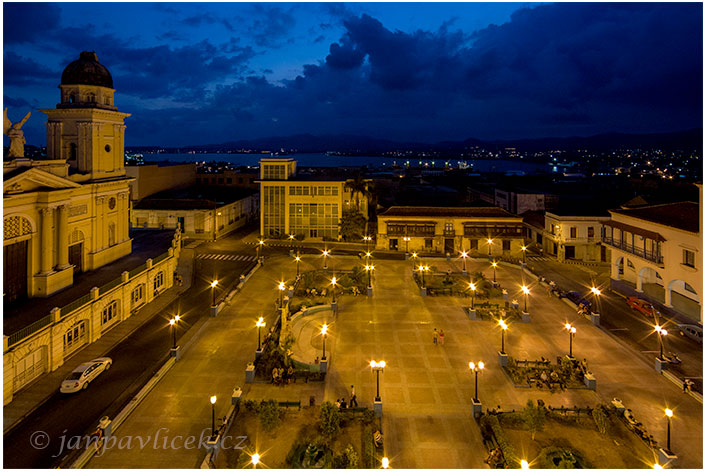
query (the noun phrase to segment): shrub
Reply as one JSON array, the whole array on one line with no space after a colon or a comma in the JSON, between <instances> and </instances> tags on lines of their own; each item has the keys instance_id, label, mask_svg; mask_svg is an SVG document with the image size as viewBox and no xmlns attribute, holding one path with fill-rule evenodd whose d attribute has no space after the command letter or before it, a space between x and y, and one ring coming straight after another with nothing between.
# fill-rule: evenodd
<instances>
[{"instance_id":1,"label":"shrub","mask_svg":"<svg viewBox=\"0 0 706 472\"><path fill-rule=\"evenodd\" d=\"M272 431L279 426L280 420L280 409L277 402L274 400L262 400L259 406L259 412L258 412L261 425L263 429L268 432Z\"/></svg>"},{"instance_id":2,"label":"shrub","mask_svg":"<svg viewBox=\"0 0 706 472\"><path fill-rule=\"evenodd\" d=\"M335 454L333 460L333 468L338 469L353 469L358 468L358 454L350 443L343 452Z\"/></svg>"},{"instance_id":3,"label":"shrub","mask_svg":"<svg viewBox=\"0 0 706 472\"><path fill-rule=\"evenodd\" d=\"M598 405L593 409L591 414L598 429L601 434L605 434L608 429L610 425L610 420L607 414L603 405Z\"/></svg>"},{"instance_id":4,"label":"shrub","mask_svg":"<svg viewBox=\"0 0 706 472\"><path fill-rule=\"evenodd\" d=\"M487 425L492 432L499 447L500 448L507 463L512 463L516 462L516 458L514 448L509 441L499 423L499 421L496 415L486 415L483 417L488 417Z\"/></svg>"},{"instance_id":5,"label":"shrub","mask_svg":"<svg viewBox=\"0 0 706 472\"><path fill-rule=\"evenodd\" d=\"M366 408L363 413L362 418L363 423L367 425L371 424L376 420L376 416L374 411L370 409Z\"/></svg>"},{"instance_id":6,"label":"shrub","mask_svg":"<svg viewBox=\"0 0 706 472\"><path fill-rule=\"evenodd\" d=\"M250 399L246 399L242 401L242 404L245 410L252 413L257 413L257 412L259 408L259 402Z\"/></svg>"},{"instance_id":7,"label":"shrub","mask_svg":"<svg viewBox=\"0 0 706 472\"><path fill-rule=\"evenodd\" d=\"M377 467L375 463L374 431L372 425L367 425L364 429L363 437L364 445L364 460L363 467L368 469L372 469Z\"/></svg>"},{"instance_id":8,"label":"shrub","mask_svg":"<svg viewBox=\"0 0 706 472\"><path fill-rule=\"evenodd\" d=\"M532 400L528 400L526 406L523 411L522 414L525 424L531 433L532 440L534 440L536 432L542 431L545 423L545 413L544 408L535 405Z\"/></svg>"},{"instance_id":9,"label":"shrub","mask_svg":"<svg viewBox=\"0 0 706 472\"><path fill-rule=\"evenodd\" d=\"M320 429L327 441L333 440L340 430L340 426L341 416L338 407L330 401L326 401L321 404L320 411L320 418L319 425Z\"/></svg>"}]
</instances>

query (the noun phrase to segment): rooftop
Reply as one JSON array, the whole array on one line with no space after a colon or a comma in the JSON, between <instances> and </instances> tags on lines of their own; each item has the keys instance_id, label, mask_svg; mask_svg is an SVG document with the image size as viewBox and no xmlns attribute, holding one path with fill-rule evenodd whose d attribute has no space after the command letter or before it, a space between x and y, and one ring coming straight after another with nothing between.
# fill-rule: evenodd
<instances>
[{"instance_id":1,"label":"rooftop","mask_svg":"<svg viewBox=\"0 0 706 472\"><path fill-rule=\"evenodd\" d=\"M491 206L487 207L415 207L393 206L379 215L383 217L450 217L473 218L502 218L509 217L518 218L517 216L500 208Z\"/></svg>"},{"instance_id":2,"label":"rooftop","mask_svg":"<svg viewBox=\"0 0 706 472\"><path fill-rule=\"evenodd\" d=\"M654 205L631 209L624 209L610 210L614 213L628 216L694 233L699 233L699 204L692 202L678 202L668 204Z\"/></svg>"},{"instance_id":3,"label":"rooftop","mask_svg":"<svg viewBox=\"0 0 706 472\"><path fill-rule=\"evenodd\" d=\"M254 194L256 190L238 187L223 187L196 185L181 189L171 189L157 193L141 200L134 207L134 209L171 210L210 209L214 209L224 205L232 203Z\"/></svg>"}]
</instances>

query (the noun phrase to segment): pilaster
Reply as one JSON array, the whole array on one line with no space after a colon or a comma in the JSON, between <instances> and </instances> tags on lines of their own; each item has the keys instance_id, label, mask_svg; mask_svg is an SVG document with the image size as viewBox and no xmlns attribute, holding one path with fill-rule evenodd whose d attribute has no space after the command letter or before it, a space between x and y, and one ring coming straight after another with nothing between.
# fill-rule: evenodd
<instances>
[{"instance_id":1,"label":"pilaster","mask_svg":"<svg viewBox=\"0 0 706 472\"><path fill-rule=\"evenodd\" d=\"M57 254L58 262L57 260L58 269L62 270L69 267L68 258L68 205L64 204L57 207L58 213L58 226Z\"/></svg>"},{"instance_id":2,"label":"pilaster","mask_svg":"<svg viewBox=\"0 0 706 472\"><path fill-rule=\"evenodd\" d=\"M40 208L39 212L41 216L41 245L40 272L43 274L47 274L52 271L53 263L53 255L54 251L53 244L53 239L52 217L54 212L54 208Z\"/></svg>"}]
</instances>

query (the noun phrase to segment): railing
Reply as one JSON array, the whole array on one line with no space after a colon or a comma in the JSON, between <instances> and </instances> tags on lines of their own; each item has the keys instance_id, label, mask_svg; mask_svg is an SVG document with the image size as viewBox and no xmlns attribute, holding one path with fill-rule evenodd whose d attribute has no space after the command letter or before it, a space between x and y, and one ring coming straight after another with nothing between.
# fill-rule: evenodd
<instances>
[{"instance_id":1,"label":"railing","mask_svg":"<svg viewBox=\"0 0 706 472\"><path fill-rule=\"evenodd\" d=\"M61 308L61 316L62 318L90 302L92 298L90 293L89 293L77 299Z\"/></svg>"},{"instance_id":2,"label":"railing","mask_svg":"<svg viewBox=\"0 0 706 472\"><path fill-rule=\"evenodd\" d=\"M32 335L34 333L51 324L52 320L52 316L48 315L40 319L12 334L8 338L8 345L13 345Z\"/></svg>"},{"instance_id":3,"label":"railing","mask_svg":"<svg viewBox=\"0 0 706 472\"><path fill-rule=\"evenodd\" d=\"M147 266L146 262L145 264L143 264L130 271L129 272L129 277L131 278L145 270L146 270Z\"/></svg>"},{"instance_id":4,"label":"railing","mask_svg":"<svg viewBox=\"0 0 706 472\"><path fill-rule=\"evenodd\" d=\"M168 251L162 254L153 259L153 264L156 264L169 257L169 253Z\"/></svg>"},{"instance_id":5,"label":"railing","mask_svg":"<svg viewBox=\"0 0 706 472\"><path fill-rule=\"evenodd\" d=\"M611 246L625 251L647 260L653 262L663 265L663 256L654 252L648 251L643 248L631 245L619 240L607 236L602 238L602 242Z\"/></svg>"},{"instance_id":6,"label":"railing","mask_svg":"<svg viewBox=\"0 0 706 472\"><path fill-rule=\"evenodd\" d=\"M122 283L122 277L118 277L104 285L99 288L99 296L100 296L104 294L110 290L118 286Z\"/></svg>"}]
</instances>

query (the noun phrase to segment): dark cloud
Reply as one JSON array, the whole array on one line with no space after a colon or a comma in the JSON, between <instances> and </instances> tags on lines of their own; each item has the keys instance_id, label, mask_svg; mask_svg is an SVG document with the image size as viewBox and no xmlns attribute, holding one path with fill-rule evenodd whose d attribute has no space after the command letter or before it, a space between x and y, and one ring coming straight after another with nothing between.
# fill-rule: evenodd
<instances>
[{"instance_id":1,"label":"dark cloud","mask_svg":"<svg viewBox=\"0 0 706 472\"><path fill-rule=\"evenodd\" d=\"M59 71L52 70L38 63L30 58L23 57L11 51L5 51L3 55L4 81L4 85L26 85L32 83L44 83L51 79L56 80L57 75L61 75Z\"/></svg>"},{"instance_id":2,"label":"dark cloud","mask_svg":"<svg viewBox=\"0 0 706 472\"><path fill-rule=\"evenodd\" d=\"M3 94L3 103L5 107L34 107L28 101L22 98L11 97Z\"/></svg>"},{"instance_id":3,"label":"dark cloud","mask_svg":"<svg viewBox=\"0 0 706 472\"><path fill-rule=\"evenodd\" d=\"M204 24L220 24L224 26L227 30L233 32L234 28L232 24L228 19L208 13L204 13L202 14L193 16L185 18L181 23L194 27L198 27Z\"/></svg>"},{"instance_id":4,"label":"dark cloud","mask_svg":"<svg viewBox=\"0 0 706 472\"><path fill-rule=\"evenodd\" d=\"M3 3L3 40L5 45L11 44L30 43L45 37L47 32L58 28L60 16L60 11L58 5L47 3Z\"/></svg>"},{"instance_id":5,"label":"dark cloud","mask_svg":"<svg viewBox=\"0 0 706 472\"><path fill-rule=\"evenodd\" d=\"M290 41L289 35L296 25L296 20L291 10L285 10L278 6L273 6L266 4L253 4L253 8L255 13L256 18L248 28L248 32L249 36L257 46L273 48L280 47Z\"/></svg>"}]
</instances>

